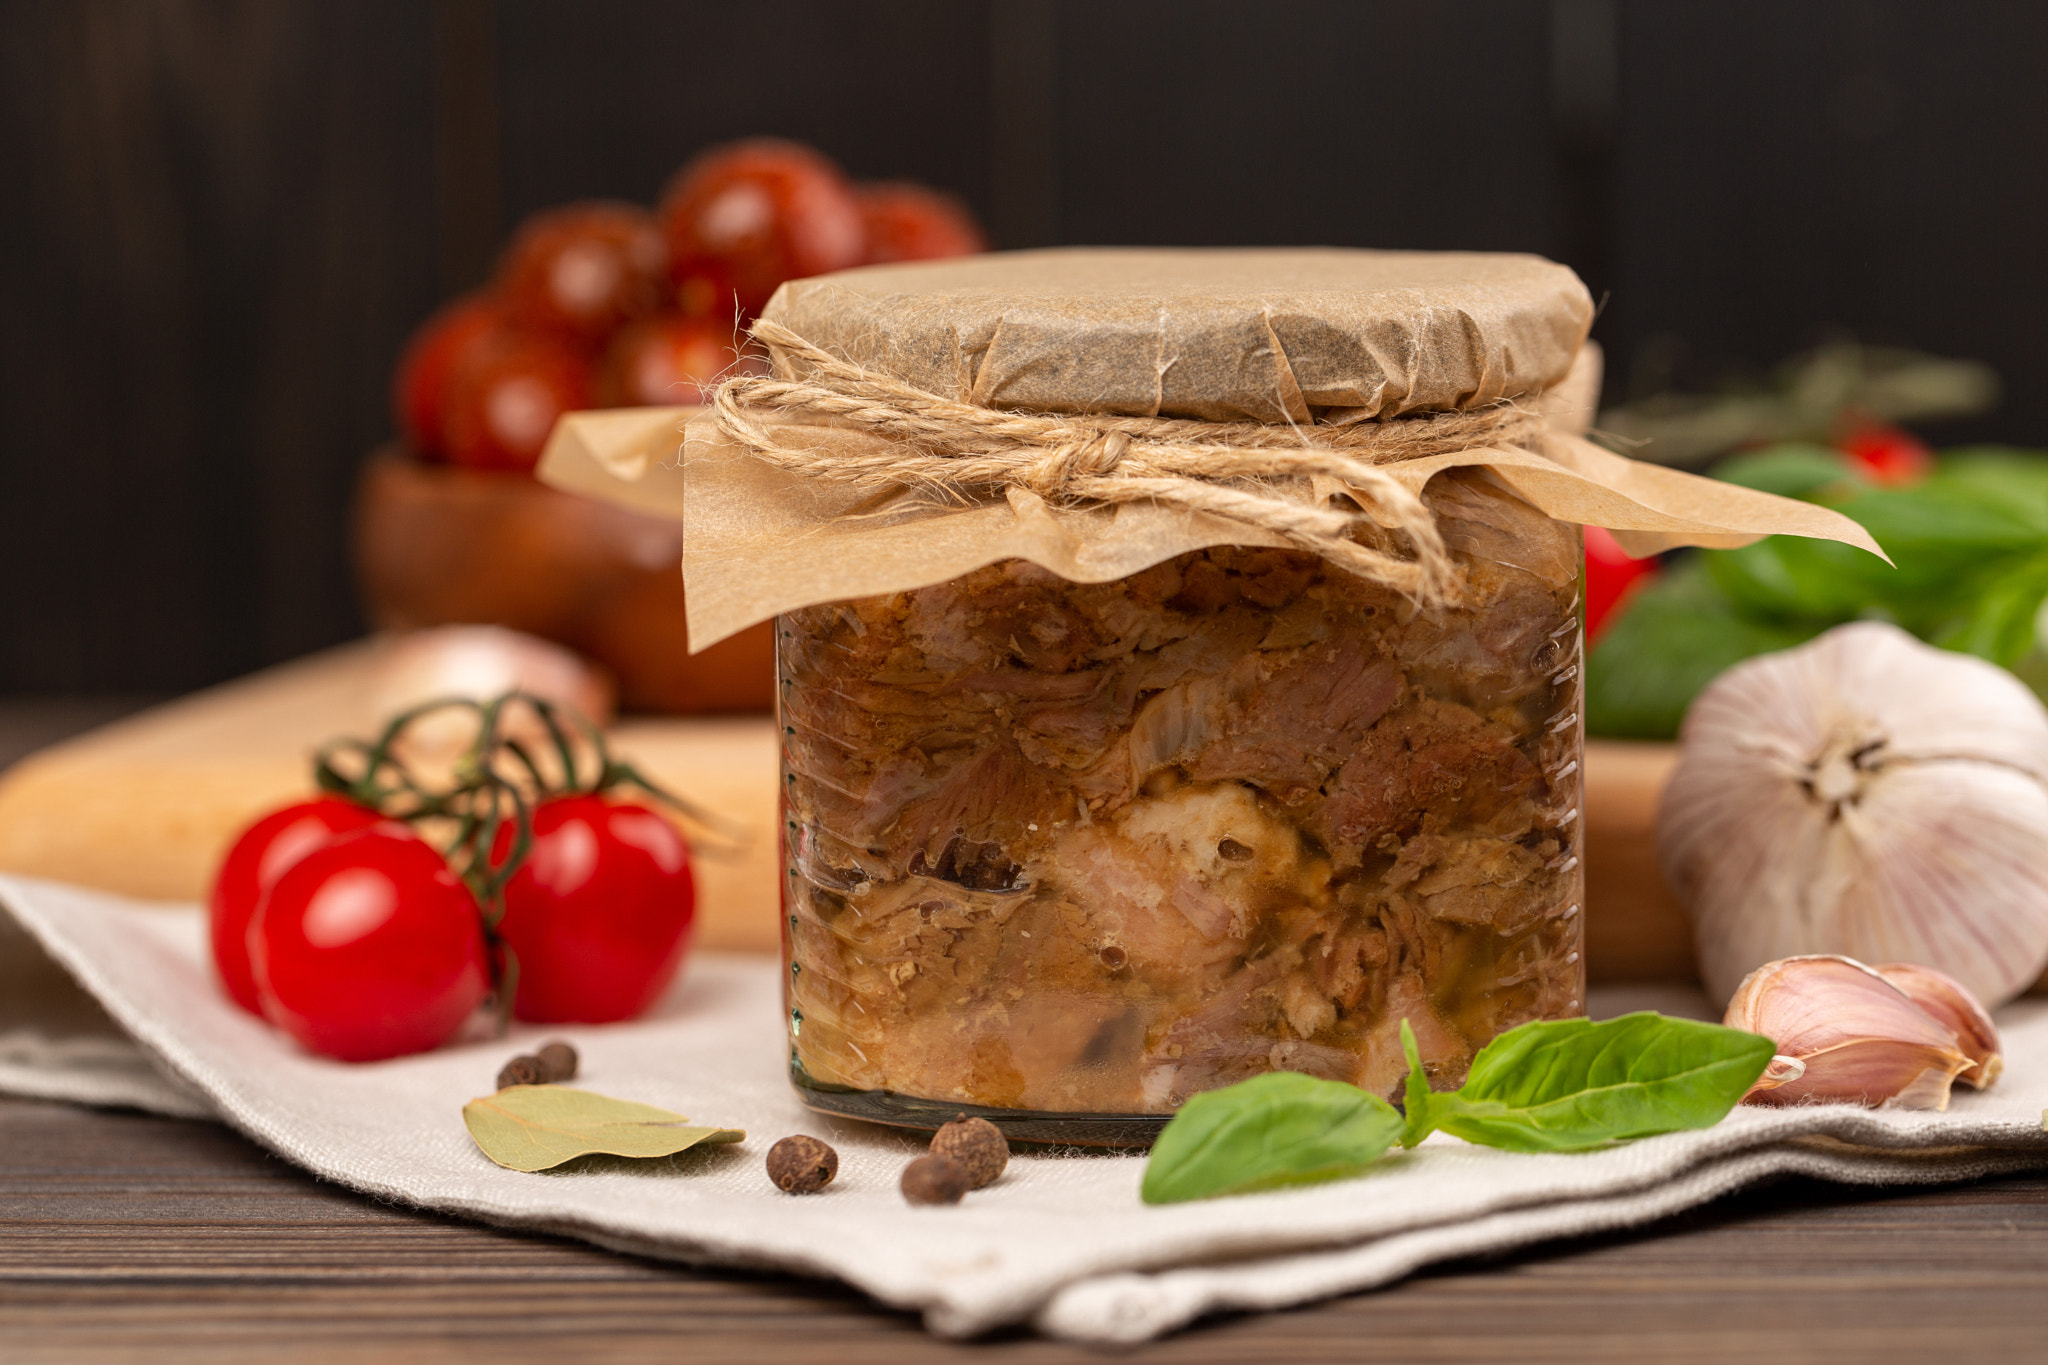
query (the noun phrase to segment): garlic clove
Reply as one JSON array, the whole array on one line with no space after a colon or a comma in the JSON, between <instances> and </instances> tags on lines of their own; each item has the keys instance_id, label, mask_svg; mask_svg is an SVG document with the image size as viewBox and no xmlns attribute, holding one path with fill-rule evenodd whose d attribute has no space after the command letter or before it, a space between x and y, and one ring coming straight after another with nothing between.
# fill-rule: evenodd
<instances>
[{"instance_id":1,"label":"garlic clove","mask_svg":"<svg viewBox=\"0 0 2048 1365\"><path fill-rule=\"evenodd\" d=\"M1743 1102L1768 1105L1835 1102L1941 1110L1947 1107L1952 1080L1974 1063L1959 1047L1956 1036L1917 1004L1908 993L1859 961L1832 955L1806 955L1769 963L1746 976L1731 1000L1723 1023L1771 1038L1779 1054Z\"/></svg>"},{"instance_id":2,"label":"garlic clove","mask_svg":"<svg viewBox=\"0 0 2048 1365\"><path fill-rule=\"evenodd\" d=\"M1980 1090L1993 1085L2003 1070L2002 1047L1995 1025L1982 1005L1957 980L1933 968L1907 963L1878 964L1871 968L1913 999L1914 1003L1954 1034L1959 1047L1973 1063L1956 1078Z\"/></svg>"},{"instance_id":3,"label":"garlic clove","mask_svg":"<svg viewBox=\"0 0 2048 1365\"><path fill-rule=\"evenodd\" d=\"M1989 1006L2017 996L2048 964L2048 866L2039 855L2048 834L2048 711L2015 677L1984 661L1929 647L1892 626L1865 621L1837 628L1804 647L1752 659L1727 671L1696 698L1684 722L1680 763L1664 793L1658 819L1659 854L1667 881L1692 915L1705 984L1721 999L1759 965L1795 955L1839 952L1863 961L1912 961L1936 966Z\"/></svg>"}]
</instances>

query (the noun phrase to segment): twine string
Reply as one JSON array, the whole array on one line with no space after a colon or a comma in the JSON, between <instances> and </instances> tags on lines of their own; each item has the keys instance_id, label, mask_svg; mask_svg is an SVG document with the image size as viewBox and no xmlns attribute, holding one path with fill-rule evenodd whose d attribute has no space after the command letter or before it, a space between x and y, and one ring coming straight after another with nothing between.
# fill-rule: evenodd
<instances>
[{"instance_id":1,"label":"twine string","mask_svg":"<svg viewBox=\"0 0 2048 1365\"><path fill-rule=\"evenodd\" d=\"M1421 417L1306 426L1179 419L1009 412L944 398L830 354L780 324L760 319L752 333L777 359L775 375L733 378L718 388L713 400L717 426L726 440L789 473L847 484L867 494L902 490L954 505L1020 488L1062 508L1156 503L1254 528L1365 578L1385 584L1426 605L1458 600L1459 578L1432 514L1419 496L1382 466L1432 455L1534 443L1542 417L1512 404ZM779 434L777 419L849 428L882 438L883 448L855 452L815 449ZM1380 548L1373 525L1404 537L1409 554Z\"/></svg>"}]
</instances>

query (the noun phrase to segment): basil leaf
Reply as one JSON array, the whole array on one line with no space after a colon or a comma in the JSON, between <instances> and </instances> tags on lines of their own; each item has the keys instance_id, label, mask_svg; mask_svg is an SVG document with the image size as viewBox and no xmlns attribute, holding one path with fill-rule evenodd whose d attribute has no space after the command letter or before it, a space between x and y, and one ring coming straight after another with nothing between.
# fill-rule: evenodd
<instances>
[{"instance_id":1,"label":"basil leaf","mask_svg":"<svg viewBox=\"0 0 2048 1365\"><path fill-rule=\"evenodd\" d=\"M1360 1174L1381 1157L1402 1129L1402 1119L1389 1103L1356 1087L1291 1072L1274 1072L1191 1097L1158 1136L1145 1170L1140 1196L1147 1204L1161 1204L1335 1180Z\"/></svg>"},{"instance_id":2,"label":"basil leaf","mask_svg":"<svg viewBox=\"0 0 2048 1365\"><path fill-rule=\"evenodd\" d=\"M1980 589L1962 611L1938 629L1926 633L1935 645L1980 657L2012 669L2035 645L2036 623L2044 602L2048 600L2048 553L2009 566Z\"/></svg>"},{"instance_id":3,"label":"basil leaf","mask_svg":"<svg viewBox=\"0 0 2048 1365\"><path fill-rule=\"evenodd\" d=\"M1725 459L1708 472L1715 479L1786 497L1814 500L1822 494L1868 486L1846 457L1831 448L1801 443L1786 443Z\"/></svg>"},{"instance_id":4,"label":"basil leaf","mask_svg":"<svg viewBox=\"0 0 2048 1365\"><path fill-rule=\"evenodd\" d=\"M1403 1148L1415 1148L1436 1126L1430 1109L1434 1096L1421 1061L1418 1044L1408 1019L1404 1017L1400 1024L1400 1039L1409 1070L1405 1083L1404 1102L1404 1124L1400 1139Z\"/></svg>"},{"instance_id":5,"label":"basil leaf","mask_svg":"<svg viewBox=\"0 0 2048 1365\"><path fill-rule=\"evenodd\" d=\"M1599 1022L1583 1019L1531 1022L1499 1035L1476 1055L1464 1086L1454 1094L1430 1096L1427 1108L1432 1125L1474 1143L1524 1152L1574 1151L1677 1130L1709 1127L1725 1115L1763 1072L1776 1050L1769 1039L1739 1030L1644 1012Z\"/></svg>"},{"instance_id":6,"label":"basil leaf","mask_svg":"<svg viewBox=\"0 0 2048 1365\"><path fill-rule=\"evenodd\" d=\"M2041 452L1994 446L1956 448L1944 454L1934 477L1942 483L1980 491L2011 515L2032 527L2040 535L2048 538L2048 460L2043 460Z\"/></svg>"},{"instance_id":7,"label":"basil leaf","mask_svg":"<svg viewBox=\"0 0 2048 1365\"><path fill-rule=\"evenodd\" d=\"M1791 647L1817 635L1825 625L1786 624L1743 617L1709 575L1701 557L1695 555L1642 586L1621 609L1588 654L1585 699L1589 732L1609 738L1673 739L1687 707L1699 690L1725 669L1754 655Z\"/></svg>"}]
</instances>

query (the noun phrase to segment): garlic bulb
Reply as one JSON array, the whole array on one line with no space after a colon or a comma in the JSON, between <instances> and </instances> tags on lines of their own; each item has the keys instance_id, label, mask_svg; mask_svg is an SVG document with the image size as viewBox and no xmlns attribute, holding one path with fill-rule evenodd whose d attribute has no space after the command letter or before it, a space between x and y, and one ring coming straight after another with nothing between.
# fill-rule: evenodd
<instances>
[{"instance_id":1,"label":"garlic bulb","mask_svg":"<svg viewBox=\"0 0 2048 1365\"><path fill-rule=\"evenodd\" d=\"M393 639L382 652L370 682L370 704L380 716L443 697L489 698L517 687L573 708L600 726L610 721L613 707L613 688L601 671L571 651L552 642L501 627L486 625L453 625L417 630Z\"/></svg>"},{"instance_id":2,"label":"garlic bulb","mask_svg":"<svg viewBox=\"0 0 2048 1365\"><path fill-rule=\"evenodd\" d=\"M1866 961L1925 963L1947 974L1987 1005L2003 1004L2039 976L2048 957L2048 712L2018 680L1988 662L1924 645L1893 626L1868 621L1838 627L1806 646L1748 661L1727 671L1696 698L1683 724L1681 758L1659 807L1658 843L1665 876L1693 917L1703 977L1716 998L1728 998L1744 975L1766 962L1801 954L1840 953Z\"/></svg>"},{"instance_id":3,"label":"garlic bulb","mask_svg":"<svg viewBox=\"0 0 2048 1365\"><path fill-rule=\"evenodd\" d=\"M1998 1033L1987 1011L1961 984L1945 974L1923 966L1895 963L1874 965L1871 969L1908 995L1916 1005L1955 1035L1958 1047L1973 1063L1958 1075L1958 1079L1980 1090L1993 1084L2003 1069L2002 1049Z\"/></svg>"},{"instance_id":4,"label":"garlic bulb","mask_svg":"<svg viewBox=\"0 0 2048 1365\"><path fill-rule=\"evenodd\" d=\"M1877 971L1845 957L1813 955L1774 961L1747 975L1734 994L1723 1023L1770 1038L1779 1054L1743 1102L1776 1105L1829 1101L1946 1110L1954 1078L1974 1064L1951 1031Z\"/></svg>"},{"instance_id":5,"label":"garlic bulb","mask_svg":"<svg viewBox=\"0 0 2048 1365\"><path fill-rule=\"evenodd\" d=\"M367 704L380 721L417 705L447 698L488 699L516 688L571 709L599 726L610 722L613 712L613 688L606 674L573 652L549 641L500 627L485 625L449 625L413 631L387 643L368 680ZM402 748L408 761L430 764L451 760L468 747L478 730L475 715L452 710L428 715L410 727ZM535 717L522 711L505 717L506 733L546 753L550 745L545 731Z\"/></svg>"}]
</instances>

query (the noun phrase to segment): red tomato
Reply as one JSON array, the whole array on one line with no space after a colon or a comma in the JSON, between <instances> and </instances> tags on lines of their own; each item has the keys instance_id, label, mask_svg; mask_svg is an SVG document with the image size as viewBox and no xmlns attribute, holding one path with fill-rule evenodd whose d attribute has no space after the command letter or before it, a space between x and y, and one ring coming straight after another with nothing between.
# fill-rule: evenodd
<instances>
[{"instance_id":1,"label":"red tomato","mask_svg":"<svg viewBox=\"0 0 2048 1365\"><path fill-rule=\"evenodd\" d=\"M1586 639L1590 645L1620 606L1640 583L1657 573L1659 563L1654 556L1639 559L1625 552L1608 530L1589 525L1584 528L1586 561Z\"/></svg>"},{"instance_id":2,"label":"red tomato","mask_svg":"<svg viewBox=\"0 0 2048 1365\"><path fill-rule=\"evenodd\" d=\"M451 303L433 315L414 332L400 358L393 385L393 404L400 431L416 450L433 458L446 455L444 416L449 386L456 373L506 325L504 304L489 295L473 294Z\"/></svg>"},{"instance_id":3,"label":"red tomato","mask_svg":"<svg viewBox=\"0 0 2048 1365\"><path fill-rule=\"evenodd\" d=\"M517 956L519 974L513 1012L521 1019L545 1022L611 1022L639 1016L660 997L682 963L694 917L695 890L688 847L671 822L646 806L587 795L545 801L533 813L533 844L528 857L508 883L499 934ZM511 830L501 832L496 857L510 848Z\"/></svg>"},{"instance_id":4,"label":"red tomato","mask_svg":"<svg viewBox=\"0 0 2048 1365\"><path fill-rule=\"evenodd\" d=\"M213 958L222 986L233 1001L253 1014L262 1014L249 961L248 929L264 895L286 870L340 834L374 825L381 817L374 811L345 800L325 797L283 807L262 817L243 832L229 850L215 878L209 901L209 930Z\"/></svg>"},{"instance_id":5,"label":"red tomato","mask_svg":"<svg viewBox=\"0 0 2048 1365\"><path fill-rule=\"evenodd\" d=\"M444 423L446 454L450 462L471 468L526 471L536 464L559 415L590 406L592 377L587 359L570 344L543 332L502 330L486 346L471 354L449 384Z\"/></svg>"},{"instance_id":6,"label":"red tomato","mask_svg":"<svg viewBox=\"0 0 2048 1365\"><path fill-rule=\"evenodd\" d=\"M591 201L530 217L514 238L500 263L499 280L509 307L526 325L550 331L587 346L598 346L619 327L658 308L668 290L667 250L651 213L630 204Z\"/></svg>"},{"instance_id":7,"label":"red tomato","mask_svg":"<svg viewBox=\"0 0 2048 1365\"><path fill-rule=\"evenodd\" d=\"M731 329L742 320L738 299L738 287L732 274L722 263L701 257L689 265L688 272L677 279L675 297L677 307L685 316L710 318Z\"/></svg>"},{"instance_id":8,"label":"red tomato","mask_svg":"<svg viewBox=\"0 0 2048 1365\"><path fill-rule=\"evenodd\" d=\"M249 940L254 977L265 1016L308 1049L347 1061L377 1060L432 1049L451 1037L489 993L489 977L481 917L473 896L437 850L402 824L387 821L339 838L311 852L277 879L255 917Z\"/></svg>"},{"instance_id":9,"label":"red tomato","mask_svg":"<svg viewBox=\"0 0 2048 1365\"><path fill-rule=\"evenodd\" d=\"M762 137L712 149L682 169L665 192L657 213L669 246L673 275L679 285L701 273L732 280L742 317L753 317L783 281L859 265L865 248L862 214L850 184L836 165L813 149L787 141Z\"/></svg>"},{"instance_id":10,"label":"red tomato","mask_svg":"<svg viewBox=\"0 0 2048 1365\"><path fill-rule=\"evenodd\" d=\"M871 263L933 259L986 252L987 240L971 212L957 198L913 183L887 182L862 185L858 190L866 231L866 260Z\"/></svg>"},{"instance_id":11,"label":"red tomato","mask_svg":"<svg viewBox=\"0 0 2048 1365\"><path fill-rule=\"evenodd\" d=\"M1891 425L1855 422L1835 443L1867 479L1883 486L1903 486L1916 483L1932 469L1933 457L1929 448L1909 432Z\"/></svg>"},{"instance_id":12,"label":"red tomato","mask_svg":"<svg viewBox=\"0 0 2048 1365\"><path fill-rule=\"evenodd\" d=\"M752 351L735 354L736 326L729 320L665 314L630 325L615 339L597 373L596 400L600 406L628 406L694 404L706 401L703 389L726 375L760 373L766 366Z\"/></svg>"}]
</instances>

